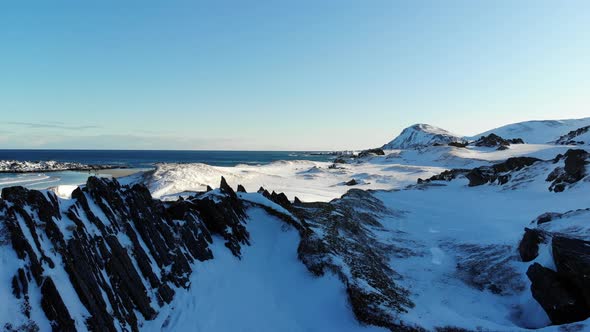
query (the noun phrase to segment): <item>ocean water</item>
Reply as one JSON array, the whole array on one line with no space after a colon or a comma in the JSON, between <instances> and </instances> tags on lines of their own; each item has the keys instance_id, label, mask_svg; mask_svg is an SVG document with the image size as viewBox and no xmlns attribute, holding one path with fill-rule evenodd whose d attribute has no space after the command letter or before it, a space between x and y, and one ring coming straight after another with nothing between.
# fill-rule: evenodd
<instances>
[{"instance_id":1,"label":"ocean water","mask_svg":"<svg viewBox=\"0 0 590 332\"><path fill-rule=\"evenodd\" d=\"M333 157L323 152L264 151L182 151L160 150L0 150L0 160L36 161L41 160L53 160L65 162L77 162L87 164L110 164L136 168L151 167L156 163L203 163L215 166L234 166L238 164L264 164L280 160L300 160L327 161Z\"/></svg>"},{"instance_id":2,"label":"ocean water","mask_svg":"<svg viewBox=\"0 0 590 332\"><path fill-rule=\"evenodd\" d=\"M322 152L258 151L197 151L141 150L0 150L0 160L34 161L51 160L63 162L77 162L85 164L102 165L118 165L122 167L143 170L153 168L156 163L203 163L215 166L234 166L240 164L247 164L252 165L265 164L281 160L299 160L328 161L334 157ZM26 173L21 174L15 173L0 173L0 188L18 185L33 189L43 189L60 185L75 185L84 184L89 175L99 175L92 172L66 171L52 172ZM107 172L98 176L110 176Z\"/></svg>"}]
</instances>

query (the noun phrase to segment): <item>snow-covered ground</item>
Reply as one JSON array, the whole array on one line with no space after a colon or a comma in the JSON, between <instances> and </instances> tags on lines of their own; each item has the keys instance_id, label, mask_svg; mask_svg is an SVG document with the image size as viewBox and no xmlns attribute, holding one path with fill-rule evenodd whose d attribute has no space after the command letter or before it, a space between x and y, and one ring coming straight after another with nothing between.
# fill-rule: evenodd
<instances>
[{"instance_id":1,"label":"snow-covered ground","mask_svg":"<svg viewBox=\"0 0 590 332\"><path fill-rule=\"evenodd\" d=\"M232 255L223 244L223 240L218 238L214 240L213 251L215 259L197 264L191 280L191 289L178 295L171 304L153 321L146 322L143 331L253 331L262 332L289 331L293 332L302 331L384 331L388 330L369 326L362 326L358 323L344 299L346 295L345 288L336 276L330 275L320 278L313 277L297 257L297 248L299 241L299 234L292 228L260 209L251 209L249 215L248 229L251 237L251 246L244 248L242 260Z\"/></svg>"},{"instance_id":2,"label":"snow-covered ground","mask_svg":"<svg viewBox=\"0 0 590 332\"><path fill-rule=\"evenodd\" d=\"M215 189L221 176L225 177L229 183L242 184L248 192L256 191L262 186L270 191L284 192L291 201L296 197L304 201L327 201L339 197L353 187L344 184L354 178L359 184L353 188L380 190L402 189L409 185L415 184L418 178L428 178L447 169L458 168L476 167L518 156L529 156L546 160L554 158L557 154L566 152L571 146L541 144L518 144L510 146L508 150L498 151L494 148L476 147L458 148L446 146L435 146L405 150L387 150L386 156L376 156L353 160L345 164L334 164L327 162L301 161L280 161L265 165L256 166L250 165L240 165L233 167L221 167L202 164L158 164L155 171L144 178L154 197L163 198L185 192L204 191L208 185Z\"/></svg>"}]
</instances>

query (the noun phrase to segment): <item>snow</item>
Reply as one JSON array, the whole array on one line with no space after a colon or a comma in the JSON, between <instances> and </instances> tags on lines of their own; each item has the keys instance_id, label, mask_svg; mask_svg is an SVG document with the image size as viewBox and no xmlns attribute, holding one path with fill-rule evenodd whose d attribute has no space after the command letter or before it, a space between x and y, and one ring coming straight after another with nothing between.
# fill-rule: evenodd
<instances>
[{"instance_id":1,"label":"snow","mask_svg":"<svg viewBox=\"0 0 590 332\"><path fill-rule=\"evenodd\" d=\"M262 209L253 208L248 211L250 218L248 226L252 242L251 246L243 248L243 256L240 261L228 251L221 238L214 238L213 250L215 259L195 265L191 281L191 288L187 291L180 290L169 307L164 309L154 321L145 322L142 331L255 331L259 332L292 331L387 331L376 327L362 326L356 321L352 312L344 300L346 296L345 289L341 282L333 275L318 278L313 276L297 258L298 233L279 220L265 213Z\"/></svg>"},{"instance_id":2,"label":"snow","mask_svg":"<svg viewBox=\"0 0 590 332\"><path fill-rule=\"evenodd\" d=\"M521 122L507 125L487 131L478 135L474 135L469 139L477 139L482 136L486 136L493 133L507 139L514 138L521 138L527 143L531 143L540 144L552 142L570 131L586 126L590 125L590 117L586 118L561 120L542 120Z\"/></svg>"},{"instance_id":3,"label":"snow","mask_svg":"<svg viewBox=\"0 0 590 332\"><path fill-rule=\"evenodd\" d=\"M283 192L292 200L296 196L304 201L327 201L339 197L352 188L343 184L351 179L362 180L361 184L353 187L363 189L392 189L406 186L415 183L418 177L428 177L440 173L445 168L435 167L415 167L397 164L382 157L378 157L362 163L344 164L338 164L339 169L329 169L331 163L325 162L303 161L281 161L259 166L245 165L238 165L234 167L221 167L202 164L160 164L147 180L147 184L153 196L159 198L184 192L199 191L204 191L207 185L217 189L221 176L225 177L230 185L236 186L241 183L248 192L255 192L262 186L272 191Z\"/></svg>"},{"instance_id":4,"label":"snow","mask_svg":"<svg viewBox=\"0 0 590 332\"><path fill-rule=\"evenodd\" d=\"M445 144L452 142L459 142L463 140L461 136L454 134L443 129L426 124L417 124L404 129L398 137L383 146L383 149L406 149L432 145L436 143Z\"/></svg>"}]
</instances>

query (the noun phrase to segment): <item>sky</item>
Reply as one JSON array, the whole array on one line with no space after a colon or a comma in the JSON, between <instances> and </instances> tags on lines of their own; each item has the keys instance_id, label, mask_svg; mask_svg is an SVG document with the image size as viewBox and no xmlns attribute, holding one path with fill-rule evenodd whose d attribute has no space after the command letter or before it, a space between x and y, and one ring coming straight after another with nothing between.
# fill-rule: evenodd
<instances>
[{"instance_id":1,"label":"sky","mask_svg":"<svg viewBox=\"0 0 590 332\"><path fill-rule=\"evenodd\" d=\"M365 0L181 1L24 1L3 1L0 5L0 148L131 149L270 150L336 150L378 147L394 138L403 128L416 123L428 123L460 134L471 135L508 123L534 119L560 119L590 117L590 1L505 1L426 1Z\"/></svg>"}]
</instances>

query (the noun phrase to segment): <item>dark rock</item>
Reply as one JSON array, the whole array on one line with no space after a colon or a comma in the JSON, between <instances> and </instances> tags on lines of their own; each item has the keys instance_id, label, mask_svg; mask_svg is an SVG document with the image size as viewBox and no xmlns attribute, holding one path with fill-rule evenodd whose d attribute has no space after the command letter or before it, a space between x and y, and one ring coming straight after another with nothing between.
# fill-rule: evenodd
<instances>
[{"instance_id":1,"label":"dark rock","mask_svg":"<svg viewBox=\"0 0 590 332\"><path fill-rule=\"evenodd\" d=\"M51 277L46 277L41 286L41 292L42 296L41 305L45 314L49 320L53 331L74 331L76 330L74 322L69 313Z\"/></svg>"},{"instance_id":2,"label":"dark rock","mask_svg":"<svg viewBox=\"0 0 590 332\"><path fill-rule=\"evenodd\" d=\"M374 148L376 149L370 149L362 151L359 153L358 158L362 158L374 155L377 156L381 156L385 155L385 153L383 149L379 148Z\"/></svg>"},{"instance_id":3,"label":"dark rock","mask_svg":"<svg viewBox=\"0 0 590 332\"><path fill-rule=\"evenodd\" d=\"M549 188L550 191L558 192L562 192L569 186L581 180L587 175L586 166L589 162L588 160L590 155L587 151L579 149L570 149L559 160L564 159L564 167L558 167L549 174L545 181L552 182Z\"/></svg>"},{"instance_id":4,"label":"dark rock","mask_svg":"<svg viewBox=\"0 0 590 332\"><path fill-rule=\"evenodd\" d=\"M542 160L530 157L516 157L514 158L510 158L503 162L490 166L484 166L476 168L470 170L466 169L454 169L445 171L428 179L418 179L418 184L428 183L434 181L450 181L462 176L466 177L469 181L469 186L479 186L488 183L492 183L496 182L501 185L508 183L511 178L511 172L518 171Z\"/></svg>"},{"instance_id":5,"label":"dark rock","mask_svg":"<svg viewBox=\"0 0 590 332\"><path fill-rule=\"evenodd\" d=\"M269 199L274 202L283 207L287 209L289 209L291 205L291 203L288 198L284 193L280 193L278 194L273 191L270 196Z\"/></svg>"},{"instance_id":6,"label":"dark rock","mask_svg":"<svg viewBox=\"0 0 590 332\"><path fill-rule=\"evenodd\" d=\"M213 190L213 188L211 186L207 185L206 188L206 192L209 192Z\"/></svg>"},{"instance_id":7,"label":"dark rock","mask_svg":"<svg viewBox=\"0 0 590 332\"><path fill-rule=\"evenodd\" d=\"M24 261L11 280L14 295L24 300L23 313L29 317L28 294L32 286L39 289L42 308L55 330L71 331L76 328L52 280L45 275L44 266L51 268L56 266L44 251L51 250L52 254L61 256L63 266L80 301L90 314L85 323L90 330L99 331L138 330L139 315L146 320L153 319L159 306L172 301L174 294L173 286L186 288L190 286L191 263L195 260L207 260L213 257L209 245L212 241L211 233L219 234L225 239L226 245L236 256L240 256L240 246L248 243L248 234L242 222L245 217L244 206L222 178L219 193L166 203L152 198L146 187L140 185L122 186L114 179L89 177L85 187L76 189L72 194L72 201L65 212L59 205L59 199L54 195L20 187L4 188L3 194L10 204L0 198L0 221L5 227L17 257ZM67 240L62 232L64 227L58 223L66 223L69 234Z\"/></svg>"},{"instance_id":8,"label":"dark rock","mask_svg":"<svg viewBox=\"0 0 590 332\"><path fill-rule=\"evenodd\" d=\"M447 144L449 145L447 146L450 146L460 148L466 148L468 144L469 143L463 142L451 142Z\"/></svg>"},{"instance_id":9,"label":"dark rock","mask_svg":"<svg viewBox=\"0 0 590 332\"><path fill-rule=\"evenodd\" d=\"M235 192L228 184L224 177L221 177L220 188L221 192L222 192L228 195L233 198L237 198L237 196Z\"/></svg>"},{"instance_id":10,"label":"dark rock","mask_svg":"<svg viewBox=\"0 0 590 332\"><path fill-rule=\"evenodd\" d=\"M552 251L557 271L561 278L570 282L576 288L577 293L581 295L588 313L586 317L590 316L590 241L588 241L560 236L554 236L552 242Z\"/></svg>"},{"instance_id":11,"label":"dark rock","mask_svg":"<svg viewBox=\"0 0 590 332\"><path fill-rule=\"evenodd\" d=\"M529 262L535 259L538 255L539 244L543 242L544 236L541 231L534 229L525 228L525 232L522 239L519 244L518 250L521 258L523 262Z\"/></svg>"},{"instance_id":12,"label":"dark rock","mask_svg":"<svg viewBox=\"0 0 590 332\"><path fill-rule=\"evenodd\" d=\"M500 147L504 146L504 147L508 146L512 144L524 144L523 140L519 138L511 139L505 139L493 133L492 133L487 136L483 136L474 142L472 143L476 146L481 147Z\"/></svg>"},{"instance_id":13,"label":"dark rock","mask_svg":"<svg viewBox=\"0 0 590 332\"><path fill-rule=\"evenodd\" d=\"M533 222L534 223L535 223L538 225L549 222L555 219L556 218L560 217L564 214L552 212L546 212L548 213L544 213L537 217Z\"/></svg>"},{"instance_id":14,"label":"dark rock","mask_svg":"<svg viewBox=\"0 0 590 332\"><path fill-rule=\"evenodd\" d=\"M345 183L345 185L350 186L354 186L358 184L358 183L355 179L351 179L351 180Z\"/></svg>"},{"instance_id":15,"label":"dark rock","mask_svg":"<svg viewBox=\"0 0 590 332\"><path fill-rule=\"evenodd\" d=\"M346 159L343 158L343 157L339 157L337 158L332 162L335 164L345 164L347 163Z\"/></svg>"},{"instance_id":16,"label":"dark rock","mask_svg":"<svg viewBox=\"0 0 590 332\"><path fill-rule=\"evenodd\" d=\"M247 193L246 192L246 190L243 185L239 184L237 188L237 192Z\"/></svg>"},{"instance_id":17,"label":"dark rock","mask_svg":"<svg viewBox=\"0 0 590 332\"><path fill-rule=\"evenodd\" d=\"M581 321L587 318L590 314L585 304L583 299L578 292L572 285L565 281L554 271L544 267L537 263L533 263L527 271L527 275L531 281L531 291L534 298L544 309L553 324L557 325Z\"/></svg>"}]
</instances>

